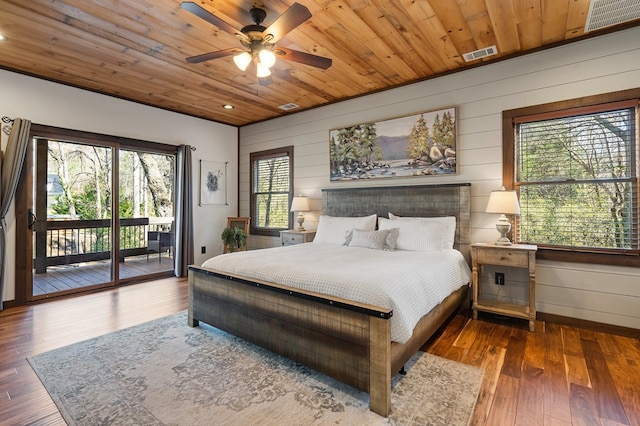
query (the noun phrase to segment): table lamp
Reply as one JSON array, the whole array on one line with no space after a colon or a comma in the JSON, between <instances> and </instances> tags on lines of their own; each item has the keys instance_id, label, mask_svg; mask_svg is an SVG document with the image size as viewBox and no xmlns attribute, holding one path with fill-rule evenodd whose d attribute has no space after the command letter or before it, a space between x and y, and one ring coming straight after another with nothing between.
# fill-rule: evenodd
<instances>
[{"instance_id":1,"label":"table lamp","mask_svg":"<svg viewBox=\"0 0 640 426\"><path fill-rule=\"evenodd\" d=\"M507 238L507 234L511 229L511 224L505 215L507 214L514 215L520 215L520 208L516 192L515 190L506 190L503 186L501 190L495 190L491 192L487 206L485 211L488 213L499 213L501 215L496 224L496 228L501 235L495 243L497 245L512 245L511 241Z\"/></svg>"},{"instance_id":2,"label":"table lamp","mask_svg":"<svg viewBox=\"0 0 640 426\"><path fill-rule=\"evenodd\" d=\"M298 195L300 196L294 196L291 205L290 212L298 212L297 219L298 227L295 229L298 231L304 231L305 229L302 225L305 219L303 212L309 211L309 205L308 200L306 196Z\"/></svg>"}]
</instances>

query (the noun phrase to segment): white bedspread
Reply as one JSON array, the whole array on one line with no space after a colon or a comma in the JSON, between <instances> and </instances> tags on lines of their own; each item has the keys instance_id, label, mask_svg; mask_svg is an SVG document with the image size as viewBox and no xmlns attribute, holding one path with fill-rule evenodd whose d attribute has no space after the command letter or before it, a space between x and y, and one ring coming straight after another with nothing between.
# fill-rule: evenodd
<instances>
[{"instance_id":1,"label":"white bedspread","mask_svg":"<svg viewBox=\"0 0 640 426\"><path fill-rule=\"evenodd\" d=\"M436 253L413 251L385 251L318 243L307 243L298 245L224 254L207 260L202 266L220 272L258 279L391 309L393 313L391 320L391 339L404 344L410 337L417 322L451 293L469 282L470 270L461 253L456 250L445 250Z\"/></svg>"}]
</instances>

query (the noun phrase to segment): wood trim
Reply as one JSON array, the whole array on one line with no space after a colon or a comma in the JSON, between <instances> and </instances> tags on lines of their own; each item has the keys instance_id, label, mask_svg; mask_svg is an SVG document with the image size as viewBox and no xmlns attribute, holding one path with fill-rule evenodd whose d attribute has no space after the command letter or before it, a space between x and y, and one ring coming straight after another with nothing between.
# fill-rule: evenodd
<instances>
[{"instance_id":1,"label":"wood trim","mask_svg":"<svg viewBox=\"0 0 640 426\"><path fill-rule=\"evenodd\" d=\"M121 145L127 148L161 154L177 154L178 146L123 137L56 127L39 124L32 124L31 127L30 137L47 139L60 140L76 143L96 144L112 146L115 145Z\"/></svg>"},{"instance_id":2,"label":"wood trim","mask_svg":"<svg viewBox=\"0 0 640 426\"><path fill-rule=\"evenodd\" d=\"M28 211L32 195L33 181L32 173L28 173L33 169L33 155L32 144L28 144L26 157L20 175L14 201L15 215L16 242L22 240L26 244L16 244L15 265L15 293L14 300L2 303L4 308L16 306L24 305L31 296L32 290L30 282L32 265L32 233L29 227L29 216Z\"/></svg>"},{"instance_id":3,"label":"wood trim","mask_svg":"<svg viewBox=\"0 0 640 426\"><path fill-rule=\"evenodd\" d=\"M537 319L541 321L578 328L580 328L611 334L618 335L639 340L640 340L640 329L636 329L628 327L613 325L576 318L542 312L538 310L537 315Z\"/></svg>"},{"instance_id":4,"label":"wood trim","mask_svg":"<svg viewBox=\"0 0 640 426\"><path fill-rule=\"evenodd\" d=\"M289 194L288 205L290 207L294 192L293 184L294 182L294 146L286 146L284 147L249 153L250 193L250 198L249 202L250 211L249 216L251 217L250 224L250 234L254 235L271 236L278 237L281 230L291 229L293 223L293 212L289 213L287 228L279 228L269 229L256 227L255 222L257 215L255 214L256 204L253 182L255 178L254 173L254 161L284 156L286 154L289 158Z\"/></svg>"}]
</instances>

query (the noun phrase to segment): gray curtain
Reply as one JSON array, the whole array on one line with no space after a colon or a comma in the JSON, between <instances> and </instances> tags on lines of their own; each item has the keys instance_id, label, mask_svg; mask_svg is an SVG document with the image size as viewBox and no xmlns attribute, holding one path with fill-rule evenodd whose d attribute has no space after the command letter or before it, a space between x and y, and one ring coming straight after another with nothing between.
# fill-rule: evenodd
<instances>
[{"instance_id":1,"label":"gray curtain","mask_svg":"<svg viewBox=\"0 0 640 426\"><path fill-rule=\"evenodd\" d=\"M194 258L193 206L192 160L191 150L191 146L187 145L180 145L178 149L176 173L177 173L176 198L176 243L175 266L175 276L180 277L187 276L188 270L188 265L193 264Z\"/></svg>"},{"instance_id":2,"label":"gray curtain","mask_svg":"<svg viewBox=\"0 0 640 426\"><path fill-rule=\"evenodd\" d=\"M0 190L0 281L0 310L3 310L5 261L6 245L5 239L6 225L6 217L15 194L20 174L23 166L28 144L31 122L27 120L16 118L13 122L6 149L1 161Z\"/></svg>"}]
</instances>

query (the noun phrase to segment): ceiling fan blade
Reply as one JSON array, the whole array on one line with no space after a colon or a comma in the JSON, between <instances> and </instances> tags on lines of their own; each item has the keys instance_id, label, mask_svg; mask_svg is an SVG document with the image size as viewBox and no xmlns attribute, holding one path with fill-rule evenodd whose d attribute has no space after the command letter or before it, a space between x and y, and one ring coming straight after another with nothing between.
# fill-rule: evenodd
<instances>
[{"instance_id":1,"label":"ceiling fan blade","mask_svg":"<svg viewBox=\"0 0 640 426\"><path fill-rule=\"evenodd\" d=\"M311 54L278 46L274 49L274 53L276 53L277 57L287 60L304 64L323 69L328 69L332 64L332 59Z\"/></svg>"},{"instance_id":2,"label":"ceiling fan blade","mask_svg":"<svg viewBox=\"0 0 640 426\"><path fill-rule=\"evenodd\" d=\"M270 75L266 77L258 77L258 82L260 86L266 86L270 85L273 81L272 76Z\"/></svg>"},{"instance_id":3,"label":"ceiling fan blade","mask_svg":"<svg viewBox=\"0 0 640 426\"><path fill-rule=\"evenodd\" d=\"M207 53L186 58L186 61L190 63L200 63L206 61L223 57L231 56L244 50L240 48L230 48L224 50L212 52Z\"/></svg>"},{"instance_id":4,"label":"ceiling fan blade","mask_svg":"<svg viewBox=\"0 0 640 426\"><path fill-rule=\"evenodd\" d=\"M267 28L263 31L262 35L267 43L275 43L292 30L307 20L312 16L309 10L304 6L298 3L294 3Z\"/></svg>"},{"instance_id":5,"label":"ceiling fan blade","mask_svg":"<svg viewBox=\"0 0 640 426\"><path fill-rule=\"evenodd\" d=\"M234 27L197 4L193 2L188 2L186 1L181 3L181 7L202 19L210 23L220 29L241 39L248 39L248 37L239 30Z\"/></svg>"}]
</instances>

